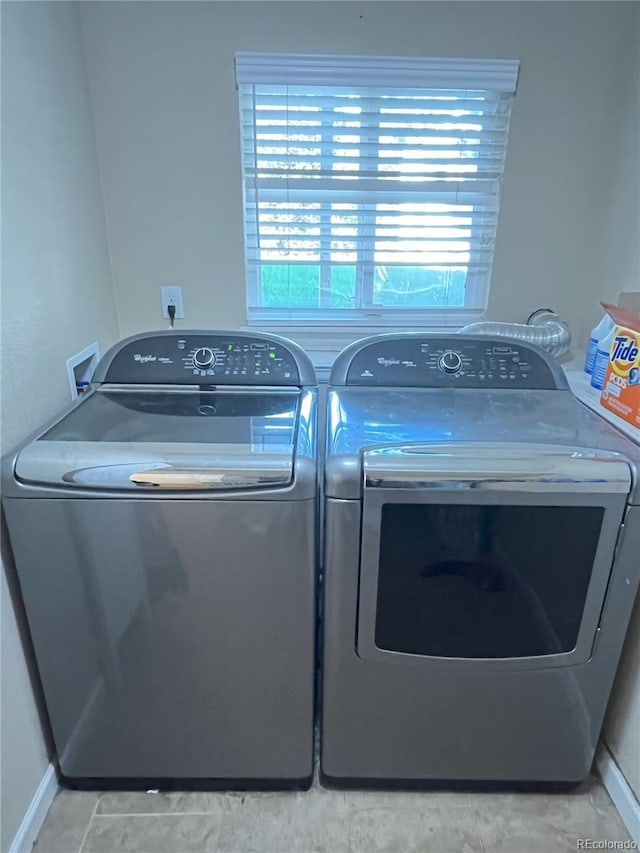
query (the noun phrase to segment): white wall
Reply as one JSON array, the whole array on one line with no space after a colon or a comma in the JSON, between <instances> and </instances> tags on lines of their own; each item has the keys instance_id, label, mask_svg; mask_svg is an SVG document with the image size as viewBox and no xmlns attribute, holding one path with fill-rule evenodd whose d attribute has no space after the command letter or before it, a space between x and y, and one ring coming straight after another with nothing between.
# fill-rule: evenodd
<instances>
[{"instance_id":1,"label":"white wall","mask_svg":"<svg viewBox=\"0 0 640 853\"><path fill-rule=\"evenodd\" d=\"M600 286L603 297L614 300L621 290L640 291L640 3L629 3L630 8L635 12L635 23L630 20L628 34L632 41L630 48L621 54L623 73L619 88L613 99L616 109L612 119L616 132L613 146L609 152L609 164L604 176L604 185L600 200L599 213L602 229L602 238L600 264Z\"/></svg>"},{"instance_id":2,"label":"white wall","mask_svg":"<svg viewBox=\"0 0 640 853\"><path fill-rule=\"evenodd\" d=\"M577 2L305 2L113 3L82 3L81 15L84 27L118 303L123 333L161 326L159 284L183 284L187 326L235 327L245 322L240 158L233 58L236 50L507 57L521 60L520 82L514 109L489 312L490 319L523 320L536 307L552 306L569 320L582 345L597 313L596 296L599 290L598 233L601 222L599 199L607 183L607 163L617 132L614 121L625 53L633 49L634 4Z\"/></svg>"},{"instance_id":3,"label":"white wall","mask_svg":"<svg viewBox=\"0 0 640 853\"><path fill-rule=\"evenodd\" d=\"M601 260L602 293L608 298L614 298L620 290L640 291L640 5L634 3L636 10L636 50L625 55L628 85L621 89L619 101L619 114L616 121L618 145L613 152L609 174L607 192L603 194L602 212L604 241ZM640 597L636 604L614 688L604 731L604 740L640 802Z\"/></svg>"},{"instance_id":4,"label":"white wall","mask_svg":"<svg viewBox=\"0 0 640 853\"><path fill-rule=\"evenodd\" d=\"M70 400L65 364L66 358L97 339L103 352L118 336L117 322L86 75L75 3L2 3L2 375L2 449L7 450ZM2 807L1 851L7 850L48 764L15 619L3 571L2 582Z\"/></svg>"}]
</instances>

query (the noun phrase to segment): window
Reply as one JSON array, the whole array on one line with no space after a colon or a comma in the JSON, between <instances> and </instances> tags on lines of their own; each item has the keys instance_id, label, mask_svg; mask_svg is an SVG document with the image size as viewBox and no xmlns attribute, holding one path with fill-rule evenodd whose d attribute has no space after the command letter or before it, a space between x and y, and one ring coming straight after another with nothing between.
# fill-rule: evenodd
<instances>
[{"instance_id":1,"label":"window","mask_svg":"<svg viewBox=\"0 0 640 853\"><path fill-rule=\"evenodd\" d=\"M245 241L249 322L371 326L458 325L477 316L486 307L497 226L500 184L504 167L512 98L519 64L510 60L409 59L388 57L308 56L242 53L235 55L241 119Z\"/></svg>"}]
</instances>

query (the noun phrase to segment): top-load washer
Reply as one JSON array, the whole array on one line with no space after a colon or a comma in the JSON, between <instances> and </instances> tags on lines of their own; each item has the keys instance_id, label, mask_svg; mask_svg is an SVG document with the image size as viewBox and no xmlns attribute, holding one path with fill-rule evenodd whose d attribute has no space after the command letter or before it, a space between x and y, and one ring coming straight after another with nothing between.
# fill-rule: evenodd
<instances>
[{"instance_id":1,"label":"top-load washer","mask_svg":"<svg viewBox=\"0 0 640 853\"><path fill-rule=\"evenodd\" d=\"M457 335L435 336L409 334L381 336L353 344L338 357L330 378L325 475L324 616L321 772L324 782L339 785L470 783L576 784L589 773L640 576L640 449L573 398L561 369L542 351L514 340Z\"/></svg>"},{"instance_id":2,"label":"top-load washer","mask_svg":"<svg viewBox=\"0 0 640 853\"><path fill-rule=\"evenodd\" d=\"M3 504L62 780L75 787L305 787L311 783L313 750L317 480L315 375L310 361L296 345L274 336L239 332L173 331L135 336L115 346L99 363L90 392L4 461Z\"/></svg>"}]
</instances>

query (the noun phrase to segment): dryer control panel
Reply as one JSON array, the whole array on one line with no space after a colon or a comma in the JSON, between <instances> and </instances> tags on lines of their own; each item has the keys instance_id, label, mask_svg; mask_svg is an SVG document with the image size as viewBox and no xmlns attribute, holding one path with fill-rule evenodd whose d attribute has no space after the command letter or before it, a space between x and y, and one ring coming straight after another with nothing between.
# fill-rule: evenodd
<instances>
[{"instance_id":1,"label":"dryer control panel","mask_svg":"<svg viewBox=\"0 0 640 853\"><path fill-rule=\"evenodd\" d=\"M278 386L294 386L302 384L315 384L312 367L307 357L294 345L270 336L260 336L249 333L171 332L143 335L124 341L107 354L96 370L93 381L120 384L265 385Z\"/></svg>"},{"instance_id":2,"label":"dryer control panel","mask_svg":"<svg viewBox=\"0 0 640 853\"><path fill-rule=\"evenodd\" d=\"M564 389L568 387L562 371L549 356L535 348L515 340L482 336L451 335L447 336L389 335L362 341L345 350L335 363L331 377L331 384L375 386L539 389Z\"/></svg>"}]
</instances>

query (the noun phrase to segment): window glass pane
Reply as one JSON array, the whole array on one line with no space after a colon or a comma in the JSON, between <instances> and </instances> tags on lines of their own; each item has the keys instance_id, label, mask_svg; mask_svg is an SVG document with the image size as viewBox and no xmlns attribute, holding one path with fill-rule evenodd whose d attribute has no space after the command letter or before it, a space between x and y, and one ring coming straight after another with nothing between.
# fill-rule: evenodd
<instances>
[{"instance_id":1,"label":"window glass pane","mask_svg":"<svg viewBox=\"0 0 640 853\"><path fill-rule=\"evenodd\" d=\"M320 305L324 308L352 308L356 300L356 265L326 265L326 271L321 278L322 265L263 264L260 269L262 304L267 307L297 307L301 308L316 307Z\"/></svg>"},{"instance_id":2,"label":"window glass pane","mask_svg":"<svg viewBox=\"0 0 640 853\"><path fill-rule=\"evenodd\" d=\"M387 504L383 507L379 564L375 641L378 648L418 655L469 658L499 658L535 656L569 652L576 646L604 513L602 507Z\"/></svg>"},{"instance_id":3,"label":"window glass pane","mask_svg":"<svg viewBox=\"0 0 640 853\"><path fill-rule=\"evenodd\" d=\"M333 265L331 269L330 281L331 285L330 300L329 298L330 307L337 308L350 308L354 307L356 294L356 266L339 266Z\"/></svg>"},{"instance_id":4,"label":"window glass pane","mask_svg":"<svg viewBox=\"0 0 640 853\"><path fill-rule=\"evenodd\" d=\"M320 268L319 264L313 265L263 264L260 268L260 276L262 299L262 304L266 307L292 307L299 308L318 307L320 290Z\"/></svg>"},{"instance_id":5,"label":"window glass pane","mask_svg":"<svg viewBox=\"0 0 640 853\"><path fill-rule=\"evenodd\" d=\"M467 276L467 268L453 269L401 266L375 266L373 304L388 307L462 307L465 303L465 291Z\"/></svg>"}]
</instances>

